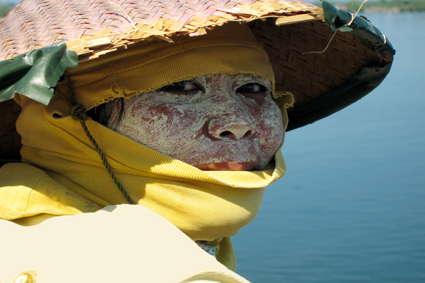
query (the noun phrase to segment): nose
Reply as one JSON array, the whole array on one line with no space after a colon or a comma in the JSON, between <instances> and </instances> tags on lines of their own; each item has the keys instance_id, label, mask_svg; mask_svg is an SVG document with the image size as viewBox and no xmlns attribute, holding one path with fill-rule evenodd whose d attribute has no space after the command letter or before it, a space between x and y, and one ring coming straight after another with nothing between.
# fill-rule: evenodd
<instances>
[{"instance_id":1,"label":"nose","mask_svg":"<svg viewBox=\"0 0 425 283\"><path fill-rule=\"evenodd\" d=\"M241 109L228 109L235 112L231 113L223 113L209 120L209 121L206 125L206 130L210 138L222 140L225 139L238 140L253 135L255 132L255 125L252 120L252 119L248 113L244 113Z\"/></svg>"}]
</instances>

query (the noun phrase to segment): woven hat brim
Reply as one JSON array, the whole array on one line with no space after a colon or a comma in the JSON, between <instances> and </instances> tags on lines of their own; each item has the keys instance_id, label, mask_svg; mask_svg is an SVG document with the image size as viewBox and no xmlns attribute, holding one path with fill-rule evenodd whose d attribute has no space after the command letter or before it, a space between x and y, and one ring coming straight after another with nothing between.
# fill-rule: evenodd
<instances>
[{"instance_id":1,"label":"woven hat brim","mask_svg":"<svg viewBox=\"0 0 425 283\"><path fill-rule=\"evenodd\" d=\"M41 5L36 1L26 0L18 4L0 23L0 60L7 59L34 49L40 48L65 39L69 49L75 51L80 56L80 60L89 60L133 43L155 37L170 41L170 36L176 34L188 34L192 36L203 35L207 30L231 21L247 22L272 17L278 20L278 24L288 24L302 21L317 20L323 20L322 9L302 0L266 1L239 0L233 1L207 0L201 1L183 0L169 1L132 1L126 0L115 3L108 0L75 0L69 1L47 0Z\"/></svg>"},{"instance_id":2,"label":"woven hat brim","mask_svg":"<svg viewBox=\"0 0 425 283\"><path fill-rule=\"evenodd\" d=\"M156 38L170 41L170 36L176 34L188 34L192 36L201 36L210 29L232 21L246 22L268 53L276 76L276 90L281 92L290 91L295 95L296 101L294 107L288 109L289 121L288 130L295 129L323 118L343 108L364 96L376 87L389 72L394 52L382 38L374 32L370 33L369 27L361 27L359 33L338 33L332 41L333 32L330 25L323 20L325 16L323 10L301 0L281 1L240 1L223 3L219 1L172 1L178 5L172 6L170 0L166 3L156 3L153 7L130 1L121 1L119 7L106 1L46 1L44 6L37 5L30 0L24 0L4 19L0 22L0 59L10 58L30 50L42 47L61 40L67 40L67 46L78 53L80 60L89 60L136 42ZM0 104L5 110L3 120L9 122L0 129L0 158L18 158L20 145L19 135L14 132L14 119L19 111L11 102ZM322 50L330 42L327 52L319 54L309 52ZM340 14L334 20L340 20Z\"/></svg>"},{"instance_id":3,"label":"woven hat brim","mask_svg":"<svg viewBox=\"0 0 425 283\"><path fill-rule=\"evenodd\" d=\"M344 108L365 96L378 86L390 71L392 63L394 51L388 41L387 45L375 35L364 29L360 29L361 35L350 32L341 32L334 34L327 23L319 21L312 21L296 23L283 27L276 26L272 19L264 21L256 21L249 24L258 41L262 43L269 56L275 75L277 92L292 92L295 98L295 105L288 109L289 122L287 131L307 125L330 115ZM382 48L379 53L375 48ZM321 52L326 48L326 52Z\"/></svg>"}]
</instances>

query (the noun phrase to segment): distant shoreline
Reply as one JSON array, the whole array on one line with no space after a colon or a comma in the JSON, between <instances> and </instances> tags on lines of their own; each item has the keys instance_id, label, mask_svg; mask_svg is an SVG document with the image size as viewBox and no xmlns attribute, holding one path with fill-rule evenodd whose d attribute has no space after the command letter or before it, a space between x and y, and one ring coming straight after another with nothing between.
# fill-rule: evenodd
<instances>
[{"instance_id":1,"label":"distant shoreline","mask_svg":"<svg viewBox=\"0 0 425 283\"><path fill-rule=\"evenodd\" d=\"M418 12L420 13L425 12L425 0L370 0L365 3L360 12L363 13L393 13L414 12ZM329 0L329 2L337 8L346 11L354 13L358 10L363 1L361 0L354 0L341 2L337 0ZM6 15L17 3L13 3L20 1L14 0L10 1L0 2L0 19ZM307 0L320 7L322 6L322 3L318 0L314 2L309 0Z\"/></svg>"},{"instance_id":2,"label":"distant shoreline","mask_svg":"<svg viewBox=\"0 0 425 283\"><path fill-rule=\"evenodd\" d=\"M376 0L374 1L370 0L364 4L360 12L363 13L392 13L415 12L419 12L417 13L425 12L425 0ZM329 2L337 8L345 11L352 12L357 12L361 5L363 1L359 0L354 0L346 2L342 2L334 1L330 0ZM321 7L321 2L317 0L314 4Z\"/></svg>"},{"instance_id":3,"label":"distant shoreline","mask_svg":"<svg viewBox=\"0 0 425 283\"><path fill-rule=\"evenodd\" d=\"M397 7L363 7L360 12L360 14L363 13L367 14L368 13L425 13L425 10L412 11L408 10L410 11L403 10ZM348 11L353 13L357 12L357 9L350 8L345 4L335 4L334 6L339 9L341 10Z\"/></svg>"}]
</instances>

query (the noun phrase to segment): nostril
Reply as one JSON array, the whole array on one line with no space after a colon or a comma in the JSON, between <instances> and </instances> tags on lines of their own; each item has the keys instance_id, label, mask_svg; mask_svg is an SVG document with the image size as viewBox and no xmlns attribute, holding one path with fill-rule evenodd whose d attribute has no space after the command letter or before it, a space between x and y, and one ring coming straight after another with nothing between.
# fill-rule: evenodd
<instances>
[{"instance_id":1,"label":"nostril","mask_svg":"<svg viewBox=\"0 0 425 283\"><path fill-rule=\"evenodd\" d=\"M221 137L225 137L229 138L235 135L231 132L229 131L225 131L221 133L220 136Z\"/></svg>"},{"instance_id":2,"label":"nostril","mask_svg":"<svg viewBox=\"0 0 425 283\"><path fill-rule=\"evenodd\" d=\"M250 137L248 136L252 135L252 131L250 131L252 130L248 131L244 134L246 135L243 135L243 138Z\"/></svg>"},{"instance_id":3,"label":"nostril","mask_svg":"<svg viewBox=\"0 0 425 283\"><path fill-rule=\"evenodd\" d=\"M244 138L245 138L252 135L254 133L250 130L248 131L247 131L243 137Z\"/></svg>"},{"instance_id":4,"label":"nostril","mask_svg":"<svg viewBox=\"0 0 425 283\"><path fill-rule=\"evenodd\" d=\"M235 139L239 139L240 137L236 136L233 132L229 131L224 131L218 135L222 138L228 138ZM252 132L251 130L247 131L242 137L243 138L245 138L251 136Z\"/></svg>"},{"instance_id":5,"label":"nostril","mask_svg":"<svg viewBox=\"0 0 425 283\"><path fill-rule=\"evenodd\" d=\"M255 125L246 119L240 121L235 118L237 117L229 116L231 117L225 116L224 119L222 117L216 118L210 120L205 123L202 130L205 135L211 139L216 140L237 140L254 136L255 132Z\"/></svg>"}]
</instances>

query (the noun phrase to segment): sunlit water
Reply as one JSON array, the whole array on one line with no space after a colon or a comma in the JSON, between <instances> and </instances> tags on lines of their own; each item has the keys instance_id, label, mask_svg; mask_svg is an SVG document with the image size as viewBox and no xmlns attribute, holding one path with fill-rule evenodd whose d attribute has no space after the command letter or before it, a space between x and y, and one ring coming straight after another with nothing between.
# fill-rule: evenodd
<instances>
[{"instance_id":1,"label":"sunlit water","mask_svg":"<svg viewBox=\"0 0 425 283\"><path fill-rule=\"evenodd\" d=\"M257 218L233 239L238 259L237 272L254 282L425 282L425 72L425 13L406 13L402 14L365 14L371 21L385 33L397 51L392 70L382 85L366 97L348 108L314 124L288 133L283 150L288 169L287 174L278 182L267 188L263 206Z\"/></svg>"}]
</instances>

